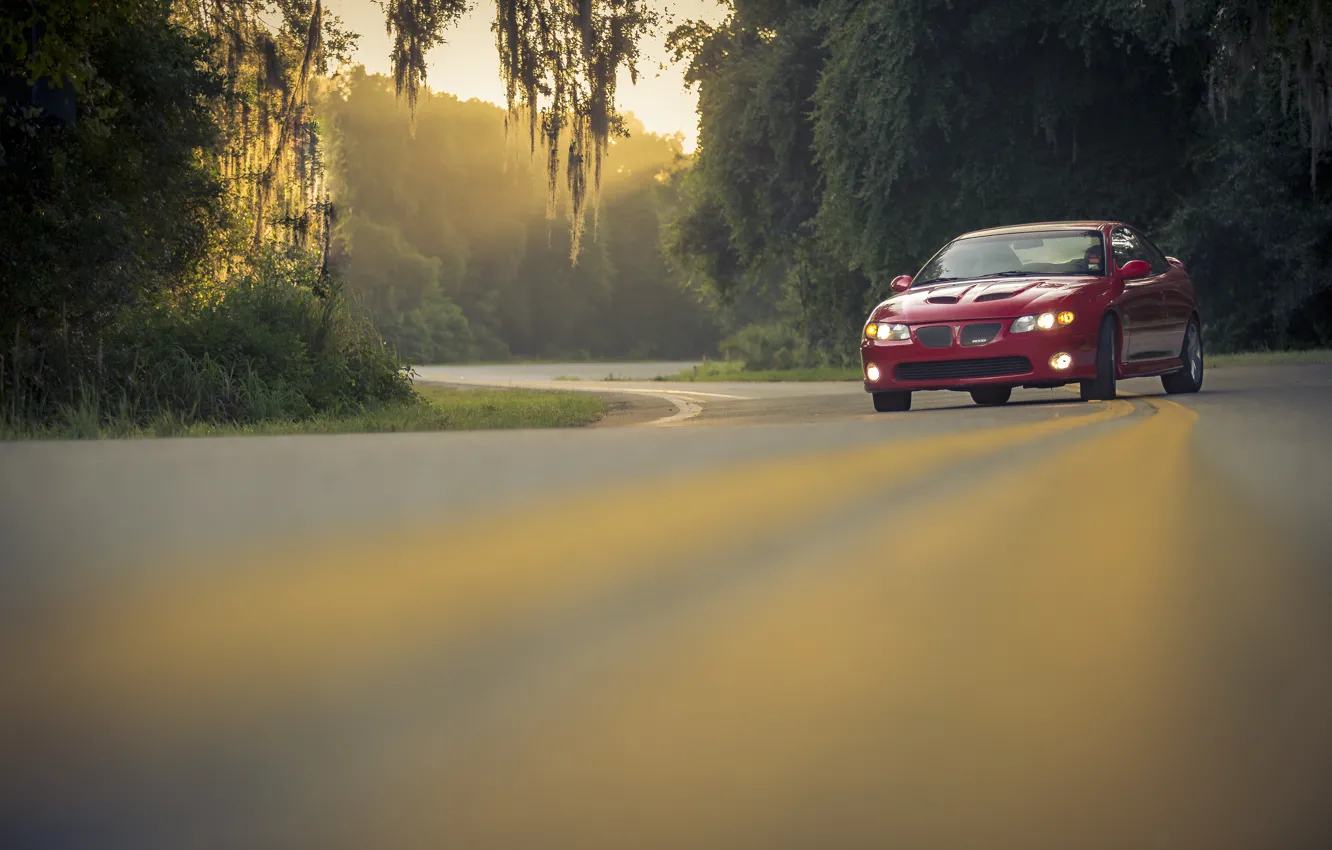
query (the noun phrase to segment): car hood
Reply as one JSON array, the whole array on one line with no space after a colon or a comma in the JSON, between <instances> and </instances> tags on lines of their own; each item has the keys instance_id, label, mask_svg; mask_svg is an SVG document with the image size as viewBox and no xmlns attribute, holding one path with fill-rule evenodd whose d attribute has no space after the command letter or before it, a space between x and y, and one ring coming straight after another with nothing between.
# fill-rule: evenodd
<instances>
[{"instance_id":1,"label":"car hood","mask_svg":"<svg viewBox=\"0 0 1332 850\"><path fill-rule=\"evenodd\" d=\"M1090 286L1107 284L1107 277L1061 277L999 278L979 279L914 288L891 297L877 306L871 315L871 320L909 324L1015 318L1019 316L1053 309L1074 293Z\"/></svg>"}]
</instances>

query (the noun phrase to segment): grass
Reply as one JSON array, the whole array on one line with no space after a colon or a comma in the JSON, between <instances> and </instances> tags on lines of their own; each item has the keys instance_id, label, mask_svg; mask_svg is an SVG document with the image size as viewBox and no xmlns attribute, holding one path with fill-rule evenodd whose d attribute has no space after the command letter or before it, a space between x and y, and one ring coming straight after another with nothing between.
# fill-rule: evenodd
<instances>
[{"instance_id":1,"label":"grass","mask_svg":"<svg viewBox=\"0 0 1332 850\"><path fill-rule=\"evenodd\" d=\"M1332 350L1324 349L1301 351L1254 352L1234 354L1207 354L1205 365L1209 368L1221 368L1255 366L1265 366L1308 363L1332 363Z\"/></svg>"},{"instance_id":2,"label":"grass","mask_svg":"<svg viewBox=\"0 0 1332 850\"><path fill-rule=\"evenodd\" d=\"M818 367L778 370L745 370L742 363L732 362L708 363L670 375L659 376L653 380L668 381L700 382L861 381L861 373L857 367ZM1207 368L1225 369L1230 368L1311 363L1332 363L1332 350L1318 349L1301 351L1257 352L1226 354L1208 354L1206 362Z\"/></svg>"},{"instance_id":3,"label":"grass","mask_svg":"<svg viewBox=\"0 0 1332 850\"><path fill-rule=\"evenodd\" d=\"M777 382L860 381L861 377L858 367L835 367L829 366L776 370L745 370L742 364L733 362L708 363L670 375L658 376L656 381L717 382Z\"/></svg>"},{"instance_id":4,"label":"grass","mask_svg":"<svg viewBox=\"0 0 1332 850\"><path fill-rule=\"evenodd\" d=\"M164 414L146 426L113 416L109 420L90 408L68 408L62 421L38 427L17 427L0 421L0 440L31 439L78 439L316 434L574 427L594 423L606 413L606 404L591 394L513 389L465 389L425 386L417 388L418 403L388 405L372 410L345 415L321 415L299 420L268 420L250 424L191 422Z\"/></svg>"}]
</instances>

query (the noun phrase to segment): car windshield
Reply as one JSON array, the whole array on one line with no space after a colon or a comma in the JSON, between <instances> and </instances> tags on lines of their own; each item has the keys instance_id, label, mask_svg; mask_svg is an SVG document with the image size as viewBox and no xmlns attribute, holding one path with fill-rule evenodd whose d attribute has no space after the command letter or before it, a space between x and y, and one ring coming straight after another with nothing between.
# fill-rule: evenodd
<instances>
[{"instance_id":1,"label":"car windshield","mask_svg":"<svg viewBox=\"0 0 1332 850\"><path fill-rule=\"evenodd\" d=\"M1102 234L1097 231L1054 230L1050 231L1032 231L959 239L949 244L931 259L913 280L913 288L944 282L996 276L1105 275L1105 262Z\"/></svg>"}]
</instances>

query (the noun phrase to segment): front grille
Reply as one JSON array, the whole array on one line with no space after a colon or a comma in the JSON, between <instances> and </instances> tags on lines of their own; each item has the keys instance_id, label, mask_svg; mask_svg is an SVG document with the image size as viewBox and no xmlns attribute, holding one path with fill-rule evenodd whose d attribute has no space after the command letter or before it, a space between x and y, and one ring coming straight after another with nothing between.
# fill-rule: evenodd
<instances>
[{"instance_id":1,"label":"front grille","mask_svg":"<svg viewBox=\"0 0 1332 850\"><path fill-rule=\"evenodd\" d=\"M946 348L951 347L953 339L953 330L951 326L930 326L916 329L916 336L921 345L930 348Z\"/></svg>"},{"instance_id":2,"label":"front grille","mask_svg":"<svg viewBox=\"0 0 1332 850\"><path fill-rule=\"evenodd\" d=\"M1002 323L978 323L963 327L960 338L962 346L976 346L988 343L998 335Z\"/></svg>"},{"instance_id":3,"label":"front grille","mask_svg":"<svg viewBox=\"0 0 1332 850\"><path fill-rule=\"evenodd\" d=\"M994 377L1025 374L1032 371L1032 365L1029 359L1023 356L899 363L895 368L895 379L907 381L919 381L949 379Z\"/></svg>"},{"instance_id":4,"label":"front grille","mask_svg":"<svg viewBox=\"0 0 1332 850\"><path fill-rule=\"evenodd\" d=\"M978 296L973 300L976 302L984 302L1004 299L1012 297L1015 293L1013 292L997 292L993 293L985 293Z\"/></svg>"},{"instance_id":5,"label":"front grille","mask_svg":"<svg viewBox=\"0 0 1332 850\"><path fill-rule=\"evenodd\" d=\"M937 304L956 304L959 300L957 296L942 295L938 296L933 296L927 299L928 303Z\"/></svg>"}]
</instances>

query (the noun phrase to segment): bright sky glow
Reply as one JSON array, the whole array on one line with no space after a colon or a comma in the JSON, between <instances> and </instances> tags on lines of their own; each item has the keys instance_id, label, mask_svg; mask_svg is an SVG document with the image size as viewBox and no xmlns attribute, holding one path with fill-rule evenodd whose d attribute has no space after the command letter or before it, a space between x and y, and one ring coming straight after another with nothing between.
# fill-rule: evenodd
<instances>
[{"instance_id":1,"label":"bright sky glow","mask_svg":"<svg viewBox=\"0 0 1332 850\"><path fill-rule=\"evenodd\" d=\"M682 133L686 153L694 150L697 137L697 92L685 89L683 79L684 67L671 64L663 43L671 24L666 22L661 31L642 45L639 84L631 86L627 73L622 72L617 91L618 108L635 114L651 132L666 134ZM504 96L494 38L490 29L495 13L494 0L480 0L448 35L448 43L429 53L427 83L433 91L449 92L464 100L474 98L502 105ZM326 6L360 36L356 59L372 73L390 74L390 42L385 32L383 10L371 0L326 0ZM700 18L716 24L724 18L728 9L714 0L663 0L658 7L676 22Z\"/></svg>"}]
</instances>

